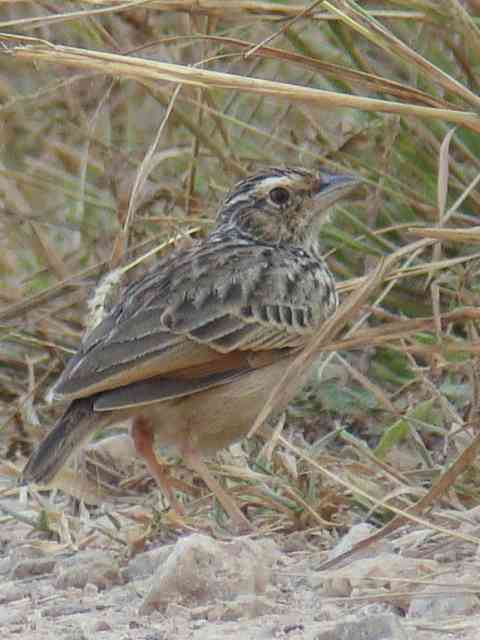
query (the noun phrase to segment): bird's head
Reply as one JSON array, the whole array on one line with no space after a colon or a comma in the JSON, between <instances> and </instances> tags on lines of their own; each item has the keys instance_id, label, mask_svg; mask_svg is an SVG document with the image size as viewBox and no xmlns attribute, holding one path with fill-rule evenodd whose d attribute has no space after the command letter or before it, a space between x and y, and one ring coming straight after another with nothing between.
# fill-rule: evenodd
<instances>
[{"instance_id":1,"label":"bird's head","mask_svg":"<svg viewBox=\"0 0 480 640\"><path fill-rule=\"evenodd\" d=\"M329 207L349 193L361 179L351 175L327 173L323 171L313 172L298 168L268 168L238 183L226 197L217 215L217 227L226 228L246 234L257 240L277 244L288 244L307 249L318 243L319 228Z\"/></svg>"}]
</instances>

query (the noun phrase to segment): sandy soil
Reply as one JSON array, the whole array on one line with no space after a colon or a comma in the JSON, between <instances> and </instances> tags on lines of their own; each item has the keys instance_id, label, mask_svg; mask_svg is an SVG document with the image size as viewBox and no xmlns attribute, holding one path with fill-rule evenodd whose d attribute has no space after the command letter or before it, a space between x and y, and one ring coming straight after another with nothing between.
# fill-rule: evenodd
<instances>
[{"instance_id":1,"label":"sandy soil","mask_svg":"<svg viewBox=\"0 0 480 640\"><path fill-rule=\"evenodd\" d=\"M11 497L2 501L3 516L0 529L0 624L2 638L42 640L46 638L85 639L197 640L286 638L290 640L362 638L368 640L415 638L426 640L443 637L473 640L480 637L477 549L474 544L459 541L435 546L430 532L405 528L391 541L385 541L352 560L324 572L321 565L372 531L368 525L358 524L341 537L320 530L239 537L174 528L168 520L149 535L139 535L143 512L140 506L108 511L70 515L64 504L48 515L61 534L51 537L34 530L27 520L38 518L38 507L30 501ZM125 537L126 522L134 523Z\"/></svg>"}]
</instances>

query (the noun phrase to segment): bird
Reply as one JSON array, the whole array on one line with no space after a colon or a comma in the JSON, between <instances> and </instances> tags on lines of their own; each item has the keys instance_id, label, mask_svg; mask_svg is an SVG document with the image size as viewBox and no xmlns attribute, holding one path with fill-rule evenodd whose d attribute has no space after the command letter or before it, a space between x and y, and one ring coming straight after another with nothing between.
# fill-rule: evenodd
<instances>
[{"instance_id":1,"label":"bird","mask_svg":"<svg viewBox=\"0 0 480 640\"><path fill-rule=\"evenodd\" d=\"M245 437L271 393L294 358L338 306L335 279L321 255L321 227L332 205L350 193L360 180L354 175L293 167L265 168L237 183L220 204L211 232L203 238L170 251L148 272L126 285L95 327L86 332L76 354L72 357L52 390L55 400L69 403L63 415L33 452L22 473L23 483L48 484L86 440L99 429L127 419L137 455L142 458L174 511L184 516L184 506L178 500L165 467L156 459L156 446L171 447L202 480L218 500L234 526L242 530L250 528L249 520L207 467L204 458Z\"/></svg>"}]
</instances>

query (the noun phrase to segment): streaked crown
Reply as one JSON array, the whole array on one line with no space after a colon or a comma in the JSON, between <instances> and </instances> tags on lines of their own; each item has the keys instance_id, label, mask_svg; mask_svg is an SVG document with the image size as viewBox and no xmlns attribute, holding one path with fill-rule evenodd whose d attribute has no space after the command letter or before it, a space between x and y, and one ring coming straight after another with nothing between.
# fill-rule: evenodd
<instances>
[{"instance_id":1,"label":"streaked crown","mask_svg":"<svg viewBox=\"0 0 480 640\"><path fill-rule=\"evenodd\" d=\"M349 193L359 180L356 176L329 173L322 171L316 173L300 168L268 168L236 184L232 191L228 194L217 214L217 224L223 231L227 229L248 235L260 241L278 244L289 244L307 249L318 242L319 227L325 216L321 215L332 205Z\"/></svg>"}]
</instances>

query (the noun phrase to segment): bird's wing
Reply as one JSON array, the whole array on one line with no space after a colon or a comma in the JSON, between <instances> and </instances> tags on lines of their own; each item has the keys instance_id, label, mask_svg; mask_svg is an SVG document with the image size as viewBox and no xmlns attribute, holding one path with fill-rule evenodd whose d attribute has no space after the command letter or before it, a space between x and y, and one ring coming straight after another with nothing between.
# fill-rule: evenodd
<instances>
[{"instance_id":1,"label":"bird's wing","mask_svg":"<svg viewBox=\"0 0 480 640\"><path fill-rule=\"evenodd\" d=\"M295 253L282 247L262 246L239 240L216 242L210 239L192 248L182 250L163 260L160 266L125 289L122 300L90 334L67 366L55 389L57 397L77 398L131 385L153 378L157 379L157 394L161 396L161 381L168 379L164 386L165 397L174 395L174 380L178 383L177 396L230 381L234 377L282 357L291 348L301 346L313 331L336 307L336 295L332 278L323 263L300 251ZM152 389L154 383L141 387Z\"/></svg>"}]
</instances>

